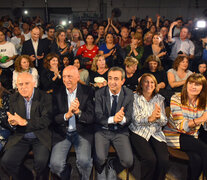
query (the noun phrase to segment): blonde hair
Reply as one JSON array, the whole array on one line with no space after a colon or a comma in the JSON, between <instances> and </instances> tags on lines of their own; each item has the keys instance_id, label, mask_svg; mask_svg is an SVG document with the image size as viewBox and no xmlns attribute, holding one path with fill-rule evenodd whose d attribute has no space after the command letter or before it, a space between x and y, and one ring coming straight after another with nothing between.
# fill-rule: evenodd
<instances>
[{"instance_id":1,"label":"blonde hair","mask_svg":"<svg viewBox=\"0 0 207 180\"><path fill-rule=\"evenodd\" d=\"M81 31L77 28L73 28L71 34L72 32L72 42L74 39L73 35L74 31L78 31L79 35L79 40L83 40L83 37Z\"/></svg>"},{"instance_id":2,"label":"blonde hair","mask_svg":"<svg viewBox=\"0 0 207 180\"><path fill-rule=\"evenodd\" d=\"M106 58L102 55L99 54L95 56L92 63L91 70L95 72L98 70L97 63L97 62L101 56L102 57L105 59ZM105 68L108 68L107 64L106 66L105 64Z\"/></svg>"},{"instance_id":3,"label":"blonde hair","mask_svg":"<svg viewBox=\"0 0 207 180\"><path fill-rule=\"evenodd\" d=\"M136 58L129 56L131 57L126 57L124 61L124 65L128 67L133 65L136 64L137 65L138 64L138 60Z\"/></svg>"}]
</instances>

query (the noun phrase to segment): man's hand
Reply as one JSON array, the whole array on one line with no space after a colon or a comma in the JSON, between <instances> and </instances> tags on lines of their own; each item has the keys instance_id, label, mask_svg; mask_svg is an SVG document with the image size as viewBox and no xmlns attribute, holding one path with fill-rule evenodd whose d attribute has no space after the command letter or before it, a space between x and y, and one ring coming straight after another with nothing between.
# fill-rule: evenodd
<instances>
[{"instance_id":1,"label":"man's hand","mask_svg":"<svg viewBox=\"0 0 207 180\"><path fill-rule=\"evenodd\" d=\"M13 116L10 112L7 112L8 118L9 123L12 125L26 126L28 122L26 122L28 121L24 119L16 113L15 112Z\"/></svg>"},{"instance_id":2,"label":"man's hand","mask_svg":"<svg viewBox=\"0 0 207 180\"><path fill-rule=\"evenodd\" d=\"M79 109L80 104L78 98L77 98L71 103L70 108L72 113L77 114L78 114L80 110Z\"/></svg>"},{"instance_id":3,"label":"man's hand","mask_svg":"<svg viewBox=\"0 0 207 180\"><path fill-rule=\"evenodd\" d=\"M31 61L35 61L36 57L35 59L35 55L31 55L30 58Z\"/></svg>"},{"instance_id":4,"label":"man's hand","mask_svg":"<svg viewBox=\"0 0 207 180\"><path fill-rule=\"evenodd\" d=\"M123 107L115 114L114 118L114 122L117 123L121 122L123 119L125 114L124 111L124 107Z\"/></svg>"},{"instance_id":5,"label":"man's hand","mask_svg":"<svg viewBox=\"0 0 207 180\"><path fill-rule=\"evenodd\" d=\"M43 52L41 56L37 56L37 58L38 60L43 58L44 57L44 53Z\"/></svg>"}]
</instances>

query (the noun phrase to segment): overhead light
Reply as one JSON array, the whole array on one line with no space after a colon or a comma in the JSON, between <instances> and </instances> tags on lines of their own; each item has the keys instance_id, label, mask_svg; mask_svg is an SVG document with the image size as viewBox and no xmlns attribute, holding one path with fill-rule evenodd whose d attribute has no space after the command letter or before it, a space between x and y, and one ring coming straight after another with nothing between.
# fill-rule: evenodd
<instances>
[{"instance_id":1,"label":"overhead light","mask_svg":"<svg viewBox=\"0 0 207 180\"><path fill-rule=\"evenodd\" d=\"M205 28L206 26L206 21L204 20L198 20L196 23L196 28Z\"/></svg>"},{"instance_id":2,"label":"overhead light","mask_svg":"<svg viewBox=\"0 0 207 180\"><path fill-rule=\"evenodd\" d=\"M26 11L25 9L24 14L27 15L28 13L27 9Z\"/></svg>"},{"instance_id":3,"label":"overhead light","mask_svg":"<svg viewBox=\"0 0 207 180\"><path fill-rule=\"evenodd\" d=\"M66 24L67 24L65 20L64 20L60 23L64 26L66 26Z\"/></svg>"},{"instance_id":4,"label":"overhead light","mask_svg":"<svg viewBox=\"0 0 207 180\"><path fill-rule=\"evenodd\" d=\"M70 20L67 22L70 24L73 22Z\"/></svg>"}]
</instances>

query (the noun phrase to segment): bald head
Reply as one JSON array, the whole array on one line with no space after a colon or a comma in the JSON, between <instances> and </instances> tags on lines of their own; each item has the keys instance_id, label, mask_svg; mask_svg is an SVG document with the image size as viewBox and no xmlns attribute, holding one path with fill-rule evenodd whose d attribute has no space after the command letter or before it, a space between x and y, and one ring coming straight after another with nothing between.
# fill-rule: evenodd
<instances>
[{"instance_id":1,"label":"bald head","mask_svg":"<svg viewBox=\"0 0 207 180\"><path fill-rule=\"evenodd\" d=\"M30 99L33 93L33 92L35 85L35 81L33 77L30 73L26 72L22 72L24 73L20 73L17 78L17 87L20 94L22 96L28 100Z\"/></svg>"},{"instance_id":2,"label":"bald head","mask_svg":"<svg viewBox=\"0 0 207 180\"><path fill-rule=\"evenodd\" d=\"M73 66L69 65L71 66L67 66L63 71L63 82L66 87L69 91L69 92L73 92L76 89L77 85L77 84L80 79L79 71L78 71L77 67Z\"/></svg>"},{"instance_id":3,"label":"bald head","mask_svg":"<svg viewBox=\"0 0 207 180\"><path fill-rule=\"evenodd\" d=\"M40 29L38 27L34 27L31 31L31 37L33 40L34 41L38 41L40 36Z\"/></svg>"}]
</instances>

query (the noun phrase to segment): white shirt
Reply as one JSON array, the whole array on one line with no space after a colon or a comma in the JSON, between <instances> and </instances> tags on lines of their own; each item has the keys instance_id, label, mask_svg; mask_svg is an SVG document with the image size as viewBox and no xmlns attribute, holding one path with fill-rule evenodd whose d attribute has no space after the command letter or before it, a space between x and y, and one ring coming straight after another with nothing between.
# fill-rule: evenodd
<instances>
[{"instance_id":1,"label":"white shirt","mask_svg":"<svg viewBox=\"0 0 207 180\"><path fill-rule=\"evenodd\" d=\"M108 124L116 124L114 121L114 116L110 116L108 119ZM110 90L109 88L109 90L110 98L111 107L112 107L113 99L114 101L113 96L114 95ZM118 123L122 125L125 123L126 123L126 117L124 116L122 121L120 122ZM117 105L118 103L118 98L119 100L120 91L119 93L114 96L117 96Z\"/></svg>"},{"instance_id":2,"label":"white shirt","mask_svg":"<svg viewBox=\"0 0 207 180\"><path fill-rule=\"evenodd\" d=\"M0 56L6 56L11 57L15 55L17 55L17 53L14 45L10 42L6 41L6 43L2 45L0 45ZM7 68L11 66L12 64L13 66L14 61L12 60L8 61L10 62L0 63L0 67L5 68Z\"/></svg>"}]
</instances>

